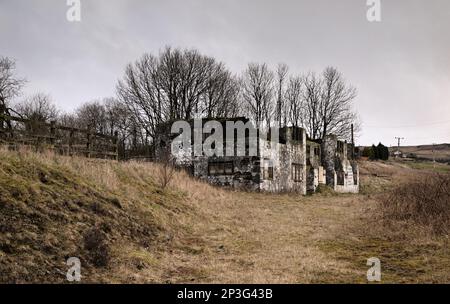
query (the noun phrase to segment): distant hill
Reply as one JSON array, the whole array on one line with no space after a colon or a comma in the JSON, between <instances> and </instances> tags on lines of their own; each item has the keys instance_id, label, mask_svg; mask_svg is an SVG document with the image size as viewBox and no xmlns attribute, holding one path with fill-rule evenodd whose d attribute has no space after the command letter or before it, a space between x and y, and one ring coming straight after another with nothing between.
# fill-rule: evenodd
<instances>
[{"instance_id":1,"label":"distant hill","mask_svg":"<svg viewBox=\"0 0 450 304\"><path fill-rule=\"evenodd\" d=\"M429 160L433 160L433 154L437 162L438 161L443 162L450 162L450 144L445 143L443 144L430 145L408 146L401 146L400 151L404 153L411 153L415 154L419 158ZM396 151L398 147L391 147L389 151Z\"/></svg>"}]
</instances>

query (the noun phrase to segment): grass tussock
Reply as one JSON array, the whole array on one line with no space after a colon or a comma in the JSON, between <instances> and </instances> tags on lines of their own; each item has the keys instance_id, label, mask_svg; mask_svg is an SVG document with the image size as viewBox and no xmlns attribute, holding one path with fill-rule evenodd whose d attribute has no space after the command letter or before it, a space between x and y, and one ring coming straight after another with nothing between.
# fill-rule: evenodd
<instances>
[{"instance_id":1,"label":"grass tussock","mask_svg":"<svg viewBox=\"0 0 450 304\"><path fill-rule=\"evenodd\" d=\"M91 261L95 266L100 267L104 267L108 265L110 257L110 250L109 245L107 239L107 234L103 231L97 227L95 227L90 229L85 233L84 238L84 248L88 251Z\"/></svg>"},{"instance_id":2,"label":"grass tussock","mask_svg":"<svg viewBox=\"0 0 450 304\"><path fill-rule=\"evenodd\" d=\"M391 221L403 221L417 225L427 227L435 234L444 235L450 233L450 175L446 174L425 174L420 176L416 176L413 180L401 185L382 197L380 205L380 211L384 220Z\"/></svg>"}]
</instances>

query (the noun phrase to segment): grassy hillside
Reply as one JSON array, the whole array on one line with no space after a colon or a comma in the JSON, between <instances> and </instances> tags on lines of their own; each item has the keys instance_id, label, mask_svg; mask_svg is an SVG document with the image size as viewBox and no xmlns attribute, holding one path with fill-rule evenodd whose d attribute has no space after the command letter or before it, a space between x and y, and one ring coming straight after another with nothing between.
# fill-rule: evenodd
<instances>
[{"instance_id":1,"label":"grassy hillside","mask_svg":"<svg viewBox=\"0 0 450 304\"><path fill-rule=\"evenodd\" d=\"M407 221L388 222L382 219L378 207L383 195L400 184L406 184L411 177L421 175L423 171L401 163L385 162L364 162L361 169L362 193L358 195L338 195L326 189L312 196L238 192L216 188L195 180L180 171L176 173L169 187L162 189L159 185L160 168L153 164L125 163L22 152L0 151L0 282L64 282L68 267L65 263L68 257L80 257L82 264L82 282L165 283L191 282L200 283L284 283L317 282L366 282L367 259L373 256L381 257L384 282L449 282L450 252L447 235L431 235L429 229Z\"/></svg>"},{"instance_id":2,"label":"grassy hillside","mask_svg":"<svg viewBox=\"0 0 450 304\"><path fill-rule=\"evenodd\" d=\"M68 257L79 257L82 262L84 277L87 281L123 281L129 270L144 265L150 264L155 260L154 255L169 242L178 225L177 216L180 212L187 213L192 209L184 201L185 195L180 191L163 191L154 183L154 168L133 163L123 164L116 162L63 157L30 153L26 152L16 153L1 151L0 156L0 282L49 282L64 281L67 267L64 263ZM108 274L108 267L115 267L116 260L121 262L112 275Z\"/></svg>"},{"instance_id":3,"label":"grassy hillside","mask_svg":"<svg viewBox=\"0 0 450 304\"><path fill-rule=\"evenodd\" d=\"M426 160L433 160L433 157L436 161L445 162L450 162L450 144L438 144L434 145L430 145L408 146L403 146L399 149L404 153L408 153L407 154L411 153L415 155L419 158ZM390 147L391 151L396 151L398 147Z\"/></svg>"}]
</instances>

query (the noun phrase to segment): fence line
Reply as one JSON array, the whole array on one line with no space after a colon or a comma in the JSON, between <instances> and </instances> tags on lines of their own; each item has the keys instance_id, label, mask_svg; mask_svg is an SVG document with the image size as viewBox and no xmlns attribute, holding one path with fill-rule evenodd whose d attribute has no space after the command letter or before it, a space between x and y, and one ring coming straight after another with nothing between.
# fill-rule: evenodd
<instances>
[{"instance_id":1,"label":"fence line","mask_svg":"<svg viewBox=\"0 0 450 304\"><path fill-rule=\"evenodd\" d=\"M55 121L49 123L42 121L31 120L6 114L0 108L0 140L1 144L12 146L23 145L35 146L37 149L42 148L49 148L63 155L82 155L87 157L100 158L112 158L118 160L118 134L116 131L113 136L90 131L90 130L57 125Z\"/></svg>"}]
</instances>

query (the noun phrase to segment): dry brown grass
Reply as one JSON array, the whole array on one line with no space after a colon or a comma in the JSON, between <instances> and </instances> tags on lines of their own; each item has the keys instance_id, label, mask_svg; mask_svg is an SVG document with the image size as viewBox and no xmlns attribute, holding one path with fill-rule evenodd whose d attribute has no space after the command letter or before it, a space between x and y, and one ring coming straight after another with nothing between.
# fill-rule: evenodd
<instances>
[{"instance_id":1,"label":"dry brown grass","mask_svg":"<svg viewBox=\"0 0 450 304\"><path fill-rule=\"evenodd\" d=\"M156 251L163 243L164 233L168 233L175 228L173 224L176 213L188 207L182 201L181 194L175 192L163 193L155 183L148 166L142 164L132 163L125 164L112 161L93 160L56 156L51 153L37 154L24 150L17 152L10 152L2 150L0 154L0 255L0 282L57 282L65 280L65 262L69 256L77 256L82 260L85 279L89 282L110 281L107 275L111 268L97 269L97 265L106 265L109 260L109 253L105 250L110 243L112 253L118 247L151 248ZM97 249L84 246L86 233L97 226L105 235L105 246L100 243Z\"/></svg>"},{"instance_id":2,"label":"dry brown grass","mask_svg":"<svg viewBox=\"0 0 450 304\"><path fill-rule=\"evenodd\" d=\"M441 183L449 178L441 176L438 181L433 178L437 174L427 169L414 169L402 162L388 161L390 162L361 162L362 182L366 203L358 218L354 219L354 223L346 229L337 231L335 239L321 245L322 250L329 252L338 259L349 262L352 268L362 274L359 266L366 260L368 255L380 258L382 265L382 282L410 283L425 283L450 282L450 248L448 232L443 232L440 228L444 227L440 218L439 209L445 213L442 209L448 202L448 191ZM432 226L440 227L439 233L434 232ZM414 211L407 216L409 207ZM416 209L419 204L425 210ZM429 214L436 214L436 219Z\"/></svg>"},{"instance_id":3,"label":"dry brown grass","mask_svg":"<svg viewBox=\"0 0 450 304\"><path fill-rule=\"evenodd\" d=\"M366 194L346 195L321 194L310 196L247 193L217 188L191 178L184 172L175 172L172 181L166 189L161 188L157 180L159 165L148 163L123 163L56 156L52 154L36 154L23 151L16 153L0 150L0 282L63 282L65 278L66 260L67 256L81 256L83 282L107 282L140 283L146 282L251 283L365 282L366 260L373 255L381 257L385 282L448 282L450 278L444 266L450 265L448 247L442 237L419 238L404 230L404 234L390 233L390 229L374 219L379 193L397 179L406 180L416 170L388 163L379 167L385 173L376 175L377 164L362 165L362 183L385 182L382 187L367 188ZM108 264L104 267L96 266L84 245L83 239L89 231L97 228L102 231L102 243L108 244Z\"/></svg>"},{"instance_id":4,"label":"dry brown grass","mask_svg":"<svg viewBox=\"0 0 450 304\"><path fill-rule=\"evenodd\" d=\"M423 174L420 176L414 176L414 179L397 187L382 198L379 209L384 220L389 221L404 221L409 222L414 225L429 227L433 233L438 234L445 235L450 232L450 175L446 174Z\"/></svg>"}]
</instances>

